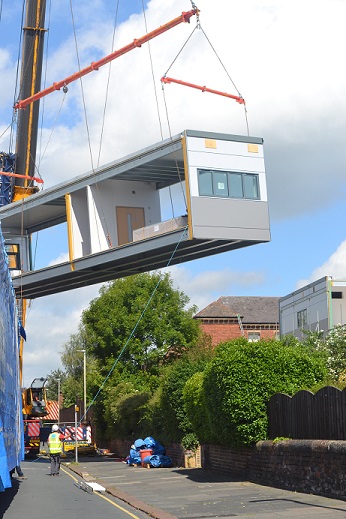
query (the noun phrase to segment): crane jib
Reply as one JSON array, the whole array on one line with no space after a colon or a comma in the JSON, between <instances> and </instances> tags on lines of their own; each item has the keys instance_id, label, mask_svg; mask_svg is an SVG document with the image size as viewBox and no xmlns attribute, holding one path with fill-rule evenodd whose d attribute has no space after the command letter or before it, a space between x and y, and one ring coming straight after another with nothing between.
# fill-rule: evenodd
<instances>
[{"instance_id":1,"label":"crane jib","mask_svg":"<svg viewBox=\"0 0 346 519\"><path fill-rule=\"evenodd\" d=\"M199 9L195 8L187 12L184 12L178 17L163 25L140 38L136 39L129 44L97 61L92 63L87 67L57 83L53 83L53 85L23 100L19 101L14 105L14 109L22 109L50 93L65 87L72 82L99 68L117 58L149 41L159 35L182 23L189 22L190 18L199 13Z\"/></svg>"}]
</instances>

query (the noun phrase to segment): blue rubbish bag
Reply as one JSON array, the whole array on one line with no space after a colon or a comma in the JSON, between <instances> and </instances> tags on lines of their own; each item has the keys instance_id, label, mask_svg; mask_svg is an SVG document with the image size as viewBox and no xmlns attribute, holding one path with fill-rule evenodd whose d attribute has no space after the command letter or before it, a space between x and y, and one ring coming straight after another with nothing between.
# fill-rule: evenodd
<instances>
[{"instance_id":1,"label":"blue rubbish bag","mask_svg":"<svg viewBox=\"0 0 346 519\"><path fill-rule=\"evenodd\" d=\"M143 440L146 446L146 448L152 449L153 450L153 454L161 455L165 455L165 448L158 442L152 437L149 436Z\"/></svg>"},{"instance_id":2,"label":"blue rubbish bag","mask_svg":"<svg viewBox=\"0 0 346 519\"><path fill-rule=\"evenodd\" d=\"M130 450L130 455L127 459L127 464L132 465L141 464L141 458L139 452L136 450L132 448Z\"/></svg>"},{"instance_id":3,"label":"blue rubbish bag","mask_svg":"<svg viewBox=\"0 0 346 519\"><path fill-rule=\"evenodd\" d=\"M136 450L138 450L142 449L146 447L144 440L140 439L138 439L134 442L134 446Z\"/></svg>"},{"instance_id":4,"label":"blue rubbish bag","mask_svg":"<svg viewBox=\"0 0 346 519\"><path fill-rule=\"evenodd\" d=\"M171 467L172 465L172 461L168 456L160 455L154 455L153 453L153 455L145 457L142 461L143 464L150 464L152 467L157 468L161 467L166 468Z\"/></svg>"}]
</instances>

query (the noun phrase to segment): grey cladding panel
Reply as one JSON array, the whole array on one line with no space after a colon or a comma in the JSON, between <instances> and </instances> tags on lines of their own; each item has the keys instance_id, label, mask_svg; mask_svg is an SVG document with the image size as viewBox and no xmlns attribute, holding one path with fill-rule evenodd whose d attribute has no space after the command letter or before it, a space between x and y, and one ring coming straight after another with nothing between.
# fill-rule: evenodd
<instances>
[{"instance_id":1,"label":"grey cladding panel","mask_svg":"<svg viewBox=\"0 0 346 519\"><path fill-rule=\"evenodd\" d=\"M192 197L191 203L193 234L194 238L242 239L264 241L270 241L269 215L267 202L233 199L229 199L202 197Z\"/></svg>"}]
</instances>

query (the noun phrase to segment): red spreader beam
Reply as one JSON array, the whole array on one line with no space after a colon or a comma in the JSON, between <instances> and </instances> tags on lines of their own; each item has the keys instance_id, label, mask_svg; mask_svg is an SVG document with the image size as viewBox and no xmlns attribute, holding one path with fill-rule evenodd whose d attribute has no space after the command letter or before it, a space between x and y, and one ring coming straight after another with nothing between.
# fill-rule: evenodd
<instances>
[{"instance_id":1,"label":"red spreader beam","mask_svg":"<svg viewBox=\"0 0 346 519\"><path fill-rule=\"evenodd\" d=\"M241 104L245 104L245 100L241 97L230 94L216 90L211 89L206 87L207 86L201 86L183 81L182 80L174 79L170 77L165 76L161 78L161 82L164 83L174 83L193 88L197 89L203 92L207 92L227 97L235 100L239 103Z\"/></svg>"},{"instance_id":2,"label":"red spreader beam","mask_svg":"<svg viewBox=\"0 0 346 519\"><path fill-rule=\"evenodd\" d=\"M13 173L8 172L0 171L0 175L9 176L19 178L21 178L33 180L37 182L43 184L44 182L41 178L33 177L26 175L24 175Z\"/></svg>"},{"instance_id":3,"label":"red spreader beam","mask_svg":"<svg viewBox=\"0 0 346 519\"><path fill-rule=\"evenodd\" d=\"M15 109L24 108L33 102L49 94L66 86L70 83L78 79L95 70L130 51L138 47L140 47L145 43L176 26L184 22L189 22L190 18L195 15L200 11L196 8L187 12L183 12L180 16L163 25L140 38L136 39L131 43L99 60L92 63L87 67L61 81L55 83L51 86L25 99L18 102L14 105Z\"/></svg>"}]
</instances>

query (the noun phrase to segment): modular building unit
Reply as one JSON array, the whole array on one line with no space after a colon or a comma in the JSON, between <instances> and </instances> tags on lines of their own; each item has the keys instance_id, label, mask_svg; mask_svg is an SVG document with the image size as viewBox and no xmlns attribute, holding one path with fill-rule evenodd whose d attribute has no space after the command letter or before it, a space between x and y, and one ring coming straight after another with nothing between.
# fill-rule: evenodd
<instances>
[{"instance_id":1,"label":"modular building unit","mask_svg":"<svg viewBox=\"0 0 346 519\"><path fill-rule=\"evenodd\" d=\"M282 336L290 334L300 339L304 337L303 330L313 331L323 331L324 335L336 325L346 325L346 280L336 280L331 277L326 276L295 291L280 299L279 303L280 313L280 333Z\"/></svg>"},{"instance_id":2,"label":"modular building unit","mask_svg":"<svg viewBox=\"0 0 346 519\"><path fill-rule=\"evenodd\" d=\"M116 161L89 173L0 209L0 218L8 243L17 243L19 235L30 241L31 234L66 221L69 261L34 271L30 269L13 278L14 286L20 297L33 298L151 270L186 261L271 240L262 138L188 130L180 134Z\"/></svg>"}]
</instances>

